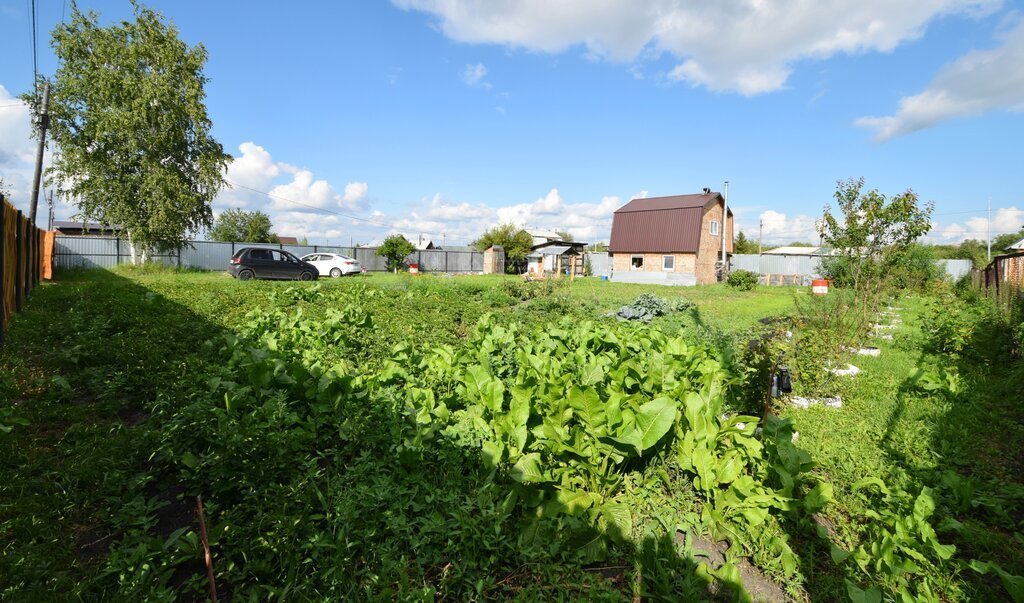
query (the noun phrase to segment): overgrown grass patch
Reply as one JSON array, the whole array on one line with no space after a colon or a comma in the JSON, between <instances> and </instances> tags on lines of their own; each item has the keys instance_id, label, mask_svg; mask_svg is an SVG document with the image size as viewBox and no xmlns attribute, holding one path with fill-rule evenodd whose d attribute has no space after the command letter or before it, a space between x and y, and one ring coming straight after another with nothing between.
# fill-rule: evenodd
<instances>
[{"instance_id":1,"label":"overgrown grass patch","mask_svg":"<svg viewBox=\"0 0 1024 603\"><path fill-rule=\"evenodd\" d=\"M204 582L192 512L196 493L207 503L219 584L241 598L330 599L696 599L708 597L711 583L728 599L730 584L759 581L796 599L841 600L850 594L846 580L896 596L899 584L838 562L814 522L823 518L835 533L833 543L850 552L898 517L906 518L926 487L937 508L924 519L957 554L942 561L927 547L929 586L944 600L998 600L1007 594L998 578L969 569L970 560L992 561L1020 576L1021 489L1019 373L1002 374L998 356L948 358L932 351L924 330L929 298L902 299L904 322L879 357L853 357L863 374L830 382L844 407L785 411L800 435L791 449L788 431L755 437L755 422L736 415L760 409L740 399L750 375L748 342L763 335L762 318L789 315L807 291L792 288L650 287L597 281L525 283L516 277L376 274L308 283L235 281L223 274L154 269L70 273L34 291L0 354L0 416L20 419L0 441L0 596L13 599L202 597ZM638 326L609 316L642 293L695 303ZM919 382L912 371L945 362L955 369L960 390L942 391L944 374ZM707 572L692 542L722 548L723 564ZM642 439L663 409L674 421L659 438ZM530 402L528 414L511 419L514 395ZM878 477L893 496L860 481ZM685 412L687 391L704 397ZM611 399L630 415L607 414ZM740 474L728 458L742 450ZM800 448L816 463L808 475ZM754 491L760 502L742 505Z\"/></svg>"}]
</instances>

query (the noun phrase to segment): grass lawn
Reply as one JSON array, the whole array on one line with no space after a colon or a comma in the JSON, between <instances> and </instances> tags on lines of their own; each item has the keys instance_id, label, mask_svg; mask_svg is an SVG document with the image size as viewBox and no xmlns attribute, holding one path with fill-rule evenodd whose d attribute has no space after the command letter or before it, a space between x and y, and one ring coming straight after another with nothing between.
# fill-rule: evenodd
<instances>
[{"instance_id":1,"label":"grass lawn","mask_svg":"<svg viewBox=\"0 0 1024 603\"><path fill-rule=\"evenodd\" d=\"M780 409L800 433L795 443L816 462L806 487L826 481L835 493L813 521L796 511L772 511L761 531L720 552L739 568L739 577L700 570L700 543L715 545L719 535L700 491L672 454L649 454L622 461L624 481L614 483L616 501L631 510L630 531L585 560L566 545L598 503L577 503L529 536L530 505L512 467L481 462L480 443L499 421L429 406L469 386L445 381L487 351L491 368L514 372L519 347L556 345L575 330L610 328L621 339L656 331L702 346L729 346L727 411L752 411L741 398L746 342L763 334L762 318L792 315L804 289L759 287L746 293L721 285L680 288L611 283L595 279L525 284L516 277L376 274L306 283L235 281L225 274L160 270L69 272L33 291L24 311L14 317L0 361L0 432L0 598L14 600L169 600L203 596L205 584L193 498L204 494L219 584L228 598L297 600L370 599L728 599L728 584L741 579L756 599L841 600L849 596L848 582L895 596L900 584L839 557L874 538L872 528L913 512L916 496L927 487L936 505L928 522L956 552L945 559L923 550L917 571L941 600L1006 600L1005 579L970 569L970 561L995 562L1008 574L1024 575L1022 421L1018 384L1001 352L952 358L928 348L928 296L901 300L903 323L878 358L856 357L863 374L833 381L842 408ZM645 292L696 304L654 319L651 325L625 325L609 315ZM957 389L923 389L911 371L937 362L956 367ZM718 362L704 359L690 369L717 372ZM536 365L556 383L561 372ZM422 373L390 381L381 374ZM863 481L878 477L890 493ZM566 365L566 377L589 382ZM635 350L638 363L656 352ZM488 334L477 326L489 313Z\"/></svg>"}]
</instances>

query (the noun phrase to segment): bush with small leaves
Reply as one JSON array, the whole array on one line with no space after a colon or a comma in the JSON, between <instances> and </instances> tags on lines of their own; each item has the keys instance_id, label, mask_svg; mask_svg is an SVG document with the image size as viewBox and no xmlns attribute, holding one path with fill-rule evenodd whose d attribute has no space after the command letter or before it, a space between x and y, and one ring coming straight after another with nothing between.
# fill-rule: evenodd
<instances>
[{"instance_id":1,"label":"bush with small leaves","mask_svg":"<svg viewBox=\"0 0 1024 603\"><path fill-rule=\"evenodd\" d=\"M752 271L744 270L735 270L730 273L727 279L727 284L732 287L746 291L752 290L756 285L758 281L758 275Z\"/></svg>"}]
</instances>

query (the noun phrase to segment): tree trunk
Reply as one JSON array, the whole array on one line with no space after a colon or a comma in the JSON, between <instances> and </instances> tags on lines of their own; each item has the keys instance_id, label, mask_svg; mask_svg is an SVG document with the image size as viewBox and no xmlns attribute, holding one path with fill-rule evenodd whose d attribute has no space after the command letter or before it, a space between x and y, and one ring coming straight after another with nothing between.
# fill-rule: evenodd
<instances>
[{"instance_id":1,"label":"tree trunk","mask_svg":"<svg viewBox=\"0 0 1024 603\"><path fill-rule=\"evenodd\" d=\"M137 265L137 259L136 248L133 239L131 231L128 231L128 239L130 254L130 258L132 266Z\"/></svg>"},{"instance_id":2,"label":"tree trunk","mask_svg":"<svg viewBox=\"0 0 1024 603\"><path fill-rule=\"evenodd\" d=\"M131 231L128 231L128 240L132 265L137 265L144 264L148 258L148 250L145 248L137 248L132 236Z\"/></svg>"}]
</instances>

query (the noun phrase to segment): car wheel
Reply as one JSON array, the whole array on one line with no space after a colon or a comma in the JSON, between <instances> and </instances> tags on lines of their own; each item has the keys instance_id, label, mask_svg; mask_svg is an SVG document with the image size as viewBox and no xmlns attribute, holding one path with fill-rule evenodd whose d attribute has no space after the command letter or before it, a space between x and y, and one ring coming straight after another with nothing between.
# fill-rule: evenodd
<instances>
[{"instance_id":1,"label":"car wheel","mask_svg":"<svg viewBox=\"0 0 1024 603\"><path fill-rule=\"evenodd\" d=\"M250 270L242 270L238 275L239 280L246 281L251 279L254 277L254 273Z\"/></svg>"},{"instance_id":2,"label":"car wheel","mask_svg":"<svg viewBox=\"0 0 1024 603\"><path fill-rule=\"evenodd\" d=\"M302 281L310 281L314 280L314 275L310 272L306 271L301 273L299 279Z\"/></svg>"},{"instance_id":3,"label":"car wheel","mask_svg":"<svg viewBox=\"0 0 1024 603\"><path fill-rule=\"evenodd\" d=\"M330 272L330 276L336 278L342 276L342 271L338 268L332 268Z\"/></svg>"}]
</instances>

